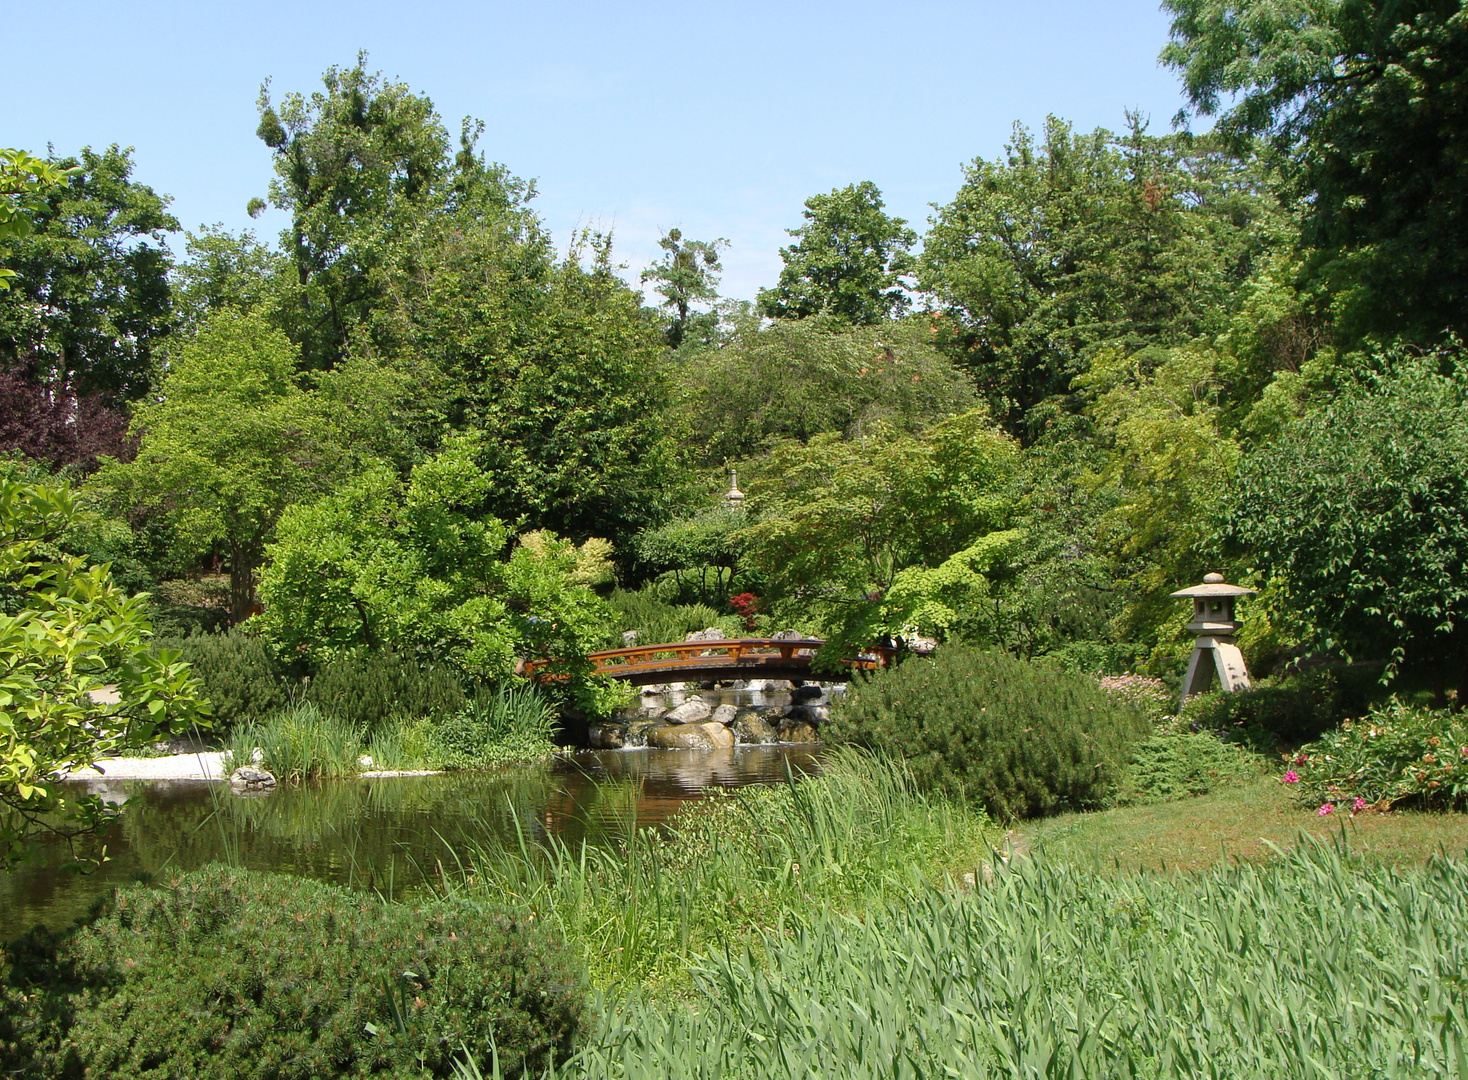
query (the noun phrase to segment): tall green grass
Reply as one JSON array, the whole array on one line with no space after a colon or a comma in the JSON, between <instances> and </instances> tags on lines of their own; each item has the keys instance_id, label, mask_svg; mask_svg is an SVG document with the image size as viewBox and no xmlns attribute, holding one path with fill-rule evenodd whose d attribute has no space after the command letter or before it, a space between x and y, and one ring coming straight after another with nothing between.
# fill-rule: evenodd
<instances>
[{"instance_id":1,"label":"tall green grass","mask_svg":"<svg viewBox=\"0 0 1468 1080\"><path fill-rule=\"evenodd\" d=\"M703 1080L810 1078L1085 1078L1410 1078L1468 1076L1468 933L1468 863L1441 858L1409 871L1362 865L1343 847L1306 842L1266 865L1235 865L1204 875L1102 877L1062 865L1020 864L973 890L915 890L869 907L860 917L823 905L742 941L728 938L694 966L692 1000L677 1003L635 995L606 1001L590 1045L554 1077Z\"/></svg>"},{"instance_id":2,"label":"tall green grass","mask_svg":"<svg viewBox=\"0 0 1468 1080\"><path fill-rule=\"evenodd\" d=\"M259 722L242 724L231 733L225 768L230 769L254 762L256 748L260 751L258 764L284 782L351 777L360 772L359 760L363 752L363 733L361 728L321 709L313 703L300 702L278 710Z\"/></svg>"},{"instance_id":3,"label":"tall green grass","mask_svg":"<svg viewBox=\"0 0 1468 1080\"><path fill-rule=\"evenodd\" d=\"M821 777L710 798L684 811L668 832L603 825L602 833L573 844L552 837L536 843L522 830L519 847L490 842L463 853L462 889L518 906L528 918L553 922L581 952L596 984L609 988L685 986L690 957L723 947L820 904L852 911L977 868L992 856L993 831L981 814L918 793L905 766L852 749L832 754Z\"/></svg>"}]
</instances>

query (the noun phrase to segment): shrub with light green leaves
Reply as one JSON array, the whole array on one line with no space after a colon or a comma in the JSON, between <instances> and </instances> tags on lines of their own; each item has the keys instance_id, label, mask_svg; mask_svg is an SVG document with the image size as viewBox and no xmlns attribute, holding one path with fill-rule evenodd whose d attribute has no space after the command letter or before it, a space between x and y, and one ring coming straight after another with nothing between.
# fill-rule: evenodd
<instances>
[{"instance_id":1,"label":"shrub with light green leaves","mask_svg":"<svg viewBox=\"0 0 1468 1080\"><path fill-rule=\"evenodd\" d=\"M230 1080L237 1078L449 1077L462 1050L486 1065L496 1049L504 1076L538 1075L545 1065L567 1058L584 1034L587 1001L584 977L562 947L532 923L506 918L497 908L459 898L412 906L388 903L341 888L285 876L214 866L176 878L162 888L122 888L95 921L60 941L43 937L0 954L7 1012L0 1029L0 1074L35 1078L80 1075L157 1079Z\"/></svg>"},{"instance_id":2,"label":"shrub with light green leaves","mask_svg":"<svg viewBox=\"0 0 1468 1080\"><path fill-rule=\"evenodd\" d=\"M1291 759L1283 778L1301 800L1330 814L1326 807L1355 810L1370 806L1384 809L1398 804L1433 809L1468 808L1468 722L1462 713L1409 706L1395 699L1357 719L1351 720L1304 747Z\"/></svg>"}]
</instances>

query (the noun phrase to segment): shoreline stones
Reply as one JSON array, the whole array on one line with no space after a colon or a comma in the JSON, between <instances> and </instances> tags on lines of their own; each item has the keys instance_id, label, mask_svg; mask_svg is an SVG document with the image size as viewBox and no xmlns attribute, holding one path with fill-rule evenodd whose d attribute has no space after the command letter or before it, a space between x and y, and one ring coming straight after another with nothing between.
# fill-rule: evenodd
<instances>
[{"instance_id":1,"label":"shoreline stones","mask_svg":"<svg viewBox=\"0 0 1468 1080\"><path fill-rule=\"evenodd\" d=\"M797 688L789 705L754 705L725 702L715 706L699 694L692 694L666 708L644 696L639 705L610 720L590 725L587 744L594 749L616 750L645 747L709 750L744 745L809 744L820 742L820 727L829 717L829 705L823 687L810 685Z\"/></svg>"},{"instance_id":2,"label":"shoreline stones","mask_svg":"<svg viewBox=\"0 0 1468 1080\"><path fill-rule=\"evenodd\" d=\"M248 794L253 793L268 793L276 788L277 780L271 773L256 766L241 766L230 775L229 784L236 793Z\"/></svg>"}]
</instances>

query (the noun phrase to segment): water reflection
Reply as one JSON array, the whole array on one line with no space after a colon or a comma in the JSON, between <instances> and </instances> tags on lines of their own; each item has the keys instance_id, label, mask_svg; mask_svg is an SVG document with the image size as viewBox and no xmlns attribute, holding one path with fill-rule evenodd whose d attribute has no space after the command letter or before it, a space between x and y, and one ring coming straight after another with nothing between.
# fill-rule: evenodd
<instances>
[{"instance_id":1,"label":"water reflection","mask_svg":"<svg viewBox=\"0 0 1468 1080\"><path fill-rule=\"evenodd\" d=\"M48 851L46 862L0 876L0 941L39 923L59 930L81 916L114 885L224 859L252 869L282 871L396 895L406 894L441 872L453 873L458 854L475 844L559 835L573 842L588 836L622 835L630 829L661 823L706 789L785 781L787 769L797 775L814 771L819 761L809 747L769 746L706 751L639 750L577 753L547 765L498 773L347 781L284 789L266 797L239 797L218 785L195 782L97 781L104 798L125 808L104 840L109 861L97 872L80 876L63 868L63 851Z\"/></svg>"}]
</instances>

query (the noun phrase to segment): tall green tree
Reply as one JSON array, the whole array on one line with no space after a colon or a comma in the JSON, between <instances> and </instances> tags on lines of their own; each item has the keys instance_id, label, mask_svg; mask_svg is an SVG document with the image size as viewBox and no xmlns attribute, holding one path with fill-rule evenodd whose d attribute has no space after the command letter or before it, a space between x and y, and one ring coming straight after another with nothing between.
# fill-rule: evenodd
<instances>
[{"instance_id":1,"label":"tall green tree","mask_svg":"<svg viewBox=\"0 0 1468 1080\"><path fill-rule=\"evenodd\" d=\"M393 239L382 268L385 302L374 312L363 347L423 388L410 421L422 445L434 447L449 429L484 432L481 465L492 477L487 506L496 516L582 540L599 535L620 544L638 530L663 520L679 485L662 411L667 397L658 327L612 267L609 237L587 237L563 259L558 259L535 215L512 208L499 213L451 214L427 219Z\"/></svg>"},{"instance_id":2,"label":"tall green tree","mask_svg":"<svg viewBox=\"0 0 1468 1080\"><path fill-rule=\"evenodd\" d=\"M788 232L798 242L779 251L785 264L776 287L759 293L758 306L768 317L798 319L826 313L856 325L870 325L905 312L910 302L903 285L903 276L913 269L910 251L917 238L905 220L886 214L880 191L870 180L807 198L803 213L804 225Z\"/></svg>"},{"instance_id":3,"label":"tall green tree","mask_svg":"<svg viewBox=\"0 0 1468 1080\"><path fill-rule=\"evenodd\" d=\"M718 316L711 306L718 296L719 275L722 269L718 250L729 245L726 239L717 239L711 242L685 239L679 229L670 229L658 242L665 253L660 260L643 270L640 281L645 285L652 284L655 292L662 297L661 307L667 313L668 323L664 331L664 340L668 347L677 350L691 335L695 341L708 342L717 328ZM706 305L708 310L698 310L699 305Z\"/></svg>"},{"instance_id":4,"label":"tall green tree","mask_svg":"<svg viewBox=\"0 0 1468 1080\"><path fill-rule=\"evenodd\" d=\"M156 350L171 328L167 235L180 227L167 208L169 199L132 180L131 151L112 146L100 153L86 147L77 157L52 159L52 164L69 175L44 194L45 206L34 211L32 233L14 241L9 264L15 275L13 288L0 294L0 366L26 371L53 393L63 395L99 395L111 403L136 399L150 388Z\"/></svg>"},{"instance_id":5,"label":"tall green tree","mask_svg":"<svg viewBox=\"0 0 1468 1080\"><path fill-rule=\"evenodd\" d=\"M173 352L157 398L138 405L132 427L142 440L134 462L108 464L92 482L118 507L134 515L150 512L166 517L178 547L197 556L221 549L229 565L231 618L242 622L255 603L259 571L277 522L290 505L325 493L382 449L373 441L383 433L379 416L389 401L368 391L371 381L348 366L307 390L297 380L297 348L260 314L243 315L226 310L213 316L196 335Z\"/></svg>"},{"instance_id":6,"label":"tall green tree","mask_svg":"<svg viewBox=\"0 0 1468 1080\"><path fill-rule=\"evenodd\" d=\"M1012 431L1033 439L1029 414L1040 403L1066 394L1099 349L1114 344L1130 352L1147 347L1176 345L1224 329L1264 251L1290 240L1289 226L1256 163L1224 153L1213 143L1185 135L1150 137L1136 118L1123 137L1101 130L1084 135L1053 116L1039 139L1019 125L1001 160L974 160L954 201L939 209L924 243L921 283L940 303L939 338L955 359L970 368L995 411Z\"/></svg>"},{"instance_id":7,"label":"tall green tree","mask_svg":"<svg viewBox=\"0 0 1468 1080\"><path fill-rule=\"evenodd\" d=\"M1219 116L1217 129L1241 142L1259 135L1269 139L1287 181L1287 194L1303 207L1305 244L1311 253L1304 277L1329 289L1347 339L1400 336L1423 342L1434 340L1446 329L1468 329L1468 162L1460 149L1468 127L1468 97L1462 90L1468 70L1468 12L1458 0L1164 0L1173 17L1172 38L1161 59L1180 72L1194 112Z\"/></svg>"},{"instance_id":8,"label":"tall green tree","mask_svg":"<svg viewBox=\"0 0 1468 1080\"><path fill-rule=\"evenodd\" d=\"M723 341L707 348L689 349L671 369L677 403L669 412L668 425L680 442L686 462L708 470L764 454L785 439L805 442L825 431L855 438L873 423L884 422L901 432L917 434L948 417L971 410L977 403L969 377L934 346L931 325L917 316L877 326L851 326L835 319L776 320L764 326L756 318L739 318Z\"/></svg>"},{"instance_id":9,"label":"tall green tree","mask_svg":"<svg viewBox=\"0 0 1468 1080\"><path fill-rule=\"evenodd\" d=\"M1468 369L1457 348L1434 356L1390 354L1379 358L1371 370L1345 380L1335 395L1318 398L1306 414L1242 461L1228 529L1229 538L1276 583L1280 604L1298 613L1322 647L1428 674L1457 689L1459 707L1468 701Z\"/></svg>"},{"instance_id":10,"label":"tall green tree","mask_svg":"<svg viewBox=\"0 0 1468 1080\"><path fill-rule=\"evenodd\" d=\"M206 227L195 233L187 233L183 259L174 267L171 278L175 319L179 332L194 333L215 312L230 310L245 314L260 310L278 319L288 294L289 259L259 241L250 230L235 234L220 227Z\"/></svg>"},{"instance_id":11,"label":"tall green tree","mask_svg":"<svg viewBox=\"0 0 1468 1080\"><path fill-rule=\"evenodd\" d=\"M433 457L415 466L405 481L389 468L372 468L317 503L292 507L282 519L261 587L267 608L260 625L273 644L287 655L317 663L354 648L390 648L448 663L480 681L506 678L514 673L517 657L563 660L582 704L597 710L614 696L605 680L592 679L585 657L600 642L610 615L590 586L610 577L609 544L592 539L579 547L546 532L522 535L510 551L513 533L503 521L483 511L494 478L479 467L480 436L457 434Z\"/></svg>"},{"instance_id":12,"label":"tall green tree","mask_svg":"<svg viewBox=\"0 0 1468 1080\"><path fill-rule=\"evenodd\" d=\"M383 286L374 272L380 265L386 239L396 231L463 199L482 199L487 188L507 199L529 195L529 186L510 181L497 166L488 166L473 150L482 126L465 120L457 152L429 97L368 71L363 53L352 68L329 68L323 77L323 89L308 96L292 92L274 104L267 84L260 93L258 135L274 152L275 175L269 190L270 203L291 214L291 225L282 236L282 246L292 263L296 281L288 308L292 336L301 344L306 367L327 369L340 360L354 331L383 296ZM263 199L251 203L252 212L264 207Z\"/></svg>"}]
</instances>

